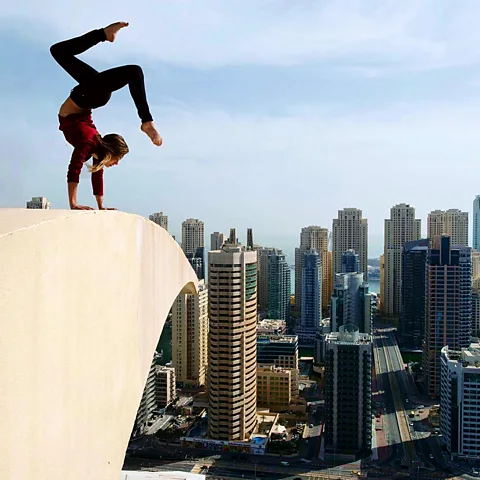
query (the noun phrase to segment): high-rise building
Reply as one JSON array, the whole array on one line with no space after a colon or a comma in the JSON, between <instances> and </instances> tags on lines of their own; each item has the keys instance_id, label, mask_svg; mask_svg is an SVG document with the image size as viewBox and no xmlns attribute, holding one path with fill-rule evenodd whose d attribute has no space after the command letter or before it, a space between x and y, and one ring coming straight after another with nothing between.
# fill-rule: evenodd
<instances>
[{"instance_id":1,"label":"high-rise building","mask_svg":"<svg viewBox=\"0 0 480 480\"><path fill-rule=\"evenodd\" d=\"M330 327L332 332L338 332L341 326L349 324L358 327L360 332L372 334L372 296L369 292L369 288L368 283L364 282L363 273L346 273L344 274L336 274L335 283L331 300L331 306Z\"/></svg>"},{"instance_id":2,"label":"high-rise building","mask_svg":"<svg viewBox=\"0 0 480 480\"><path fill-rule=\"evenodd\" d=\"M156 365L158 354L155 352L151 365L140 403L137 413L133 429L133 437L144 433L147 427L147 422L153 415L157 408L156 389Z\"/></svg>"},{"instance_id":3,"label":"high-rise building","mask_svg":"<svg viewBox=\"0 0 480 480\"><path fill-rule=\"evenodd\" d=\"M472 249L472 279L480 278L480 252L476 251L477 250Z\"/></svg>"},{"instance_id":4,"label":"high-rise building","mask_svg":"<svg viewBox=\"0 0 480 480\"><path fill-rule=\"evenodd\" d=\"M174 367L157 365L155 368L155 397L158 408L164 409L174 401L176 396L176 390L175 371Z\"/></svg>"},{"instance_id":5,"label":"high-rise building","mask_svg":"<svg viewBox=\"0 0 480 480\"><path fill-rule=\"evenodd\" d=\"M204 223L198 219L194 219L190 218L182 222L182 248L185 254L196 254L199 247L204 247Z\"/></svg>"},{"instance_id":6,"label":"high-rise building","mask_svg":"<svg viewBox=\"0 0 480 480\"><path fill-rule=\"evenodd\" d=\"M472 337L480 337L480 278L478 277L472 280Z\"/></svg>"},{"instance_id":7,"label":"high-rise building","mask_svg":"<svg viewBox=\"0 0 480 480\"><path fill-rule=\"evenodd\" d=\"M290 277L291 272L285 256L281 250L277 250L269 256L268 277L268 300L267 305L268 317L287 321L289 319L291 282Z\"/></svg>"},{"instance_id":8,"label":"high-rise building","mask_svg":"<svg viewBox=\"0 0 480 480\"><path fill-rule=\"evenodd\" d=\"M195 253L187 253L186 256L189 262L196 274L199 280L204 280L205 276L204 250L204 247L197 248Z\"/></svg>"},{"instance_id":9,"label":"high-rise building","mask_svg":"<svg viewBox=\"0 0 480 480\"><path fill-rule=\"evenodd\" d=\"M154 213L149 216L149 219L163 228L167 231L168 231L168 216L163 214L163 212L156 212L158 213Z\"/></svg>"},{"instance_id":10,"label":"high-rise building","mask_svg":"<svg viewBox=\"0 0 480 480\"><path fill-rule=\"evenodd\" d=\"M51 208L51 204L46 197L32 197L32 200L26 202L26 208L29 209L49 209Z\"/></svg>"},{"instance_id":11,"label":"high-rise building","mask_svg":"<svg viewBox=\"0 0 480 480\"><path fill-rule=\"evenodd\" d=\"M385 289L385 255L381 253L380 258L380 294L378 308L381 313L384 313L384 307Z\"/></svg>"},{"instance_id":12,"label":"high-rise building","mask_svg":"<svg viewBox=\"0 0 480 480\"><path fill-rule=\"evenodd\" d=\"M371 400L372 340L369 334L359 333L358 328L349 325L340 327L340 332L334 332L327 335L325 349L326 366L325 371L325 450L327 455L336 454L347 455L356 458L361 458L370 453L372 444L371 407Z\"/></svg>"},{"instance_id":13,"label":"high-rise building","mask_svg":"<svg viewBox=\"0 0 480 480\"><path fill-rule=\"evenodd\" d=\"M225 242L225 235L219 232L215 232L211 234L210 250L220 250Z\"/></svg>"},{"instance_id":14,"label":"high-rise building","mask_svg":"<svg viewBox=\"0 0 480 480\"><path fill-rule=\"evenodd\" d=\"M440 357L441 349L447 345L453 350L461 350L468 347L470 343L472 313L471 248L462 246L452 247L448 236L434 237L429 255L428 268L427 312L423 354L423 370L427 385L428 394L432 397L437 397L440 393Z\"/></svg>"},{"instance_id":15,"label":"high-rise building","mask_svg":"<svg viewBox=\"0 0 480 480\"><path fill-rule=\"evenodd\" d=\"M385 219L384 266L384 296L381 297L382 308L382 312L386 317L390 318L395 322L397 321L401 311L402 299L402 254L404 243L421 239L421 220L415 218L415 208L403 203L390 208L390 219Z\"/></svg>"},{"instance_id":16,"label":"high-rise building","mask_svg":"<svg viewBox=\"0 0 480 480\"><path fill-rule=\"evenodd\" d=\"M477 195L474 200L473 205L473 248L478 251L480 251L480 195Z\"/></svg>"},{"instance_id":17,"label":"high-rise building","mask_svg":"<svg viewBox=\"0 0 480 480\"><path fill-rule=\"evenodd\" d=\"M425 329L426 311L427 271L429 247L429 239L423 239L406 243L403 248L402 257L402 304L399 325L399 334L401 344L409 348L418 349L422 348Z\"/></svg>"},{"instance_id":18,"label":"high-rise building","mask_svg":"<svg viewBox=\"0 0 480 480\"><path fill-rule=\"evenodd\" d=\"M208 316L208 289L203 280L199 280L198 295L184 294L179 294L172 308L172 362L175 369L177 382L182 386L200 387L206 385L208 366L208 331L209 327Z\"/></svg>"},{"instance_id":19,"label":"high-rise building","mask_svg":"<svg viewBox=\"0 0 480 480\"><path fill-rule=\"evenodd\" d=\"M226 244L221 250L209 252L208 282L210 299L209 304L209 376L208 387L209 397L208 420L208 436L220 440L247 440L255 429L257 420L256 414L257 392L256 386L257 364L256 358L257 352L257 252L247 250L238 244Z\"/></svg>"},{"instance_id":20,"label":"high-rise building","mask_svg":"<svg viewBox=\"0 0 480 480\"><path fill-rule=\"evenodd\" d=\"M443 441L453 461L477 462L480 457L480 343L475 343L460 351L456 351L446 346L441 349L441 391L440 404L441 418L440 425Z\"/></svg>"},{"instance_id":21,"label":"high-rise building","mask_svg":"<svg viewBox=\"0 0 480 480\"><path fill-rule=\"evenodd\" d=\"M268 309L269 278L270 255L275 253L276 249L272 247L262 247L257 250L258 276L258 308L260 312L266 313Z\"/></svg>"},{"instance_id":22,"label":"high-rise building","mask_svg":"<svg viewBox=\"0 0 480 480\"><path fill-rule=\"evenodd\" d=\"M360 270L359 256L354 250L350 249L342 253L341 258L341 273L358 273Z\"/></svg>"},{"instance_id":23,"label":"high-rise building","mask_svg":"<svg viewBox=\"0 0 480 480\"><path fill-rule=\"evenodd\" d=\"M252 228L248 228L247 231L247 248L253 250L254 246L253 234L253 230Z\"/></svg>"},{"instance_id":24,"label":"high-rise building","mask_svg":"<svg viewBox=\"0 0 480 480\"><path fill-rule=\"evenodd\" d=\"M327 306L331 292L331 282L326 281L329 273L328 249L329 241L328 229L317 226L310 226L302 228L300 236L300 246L295 249L295 307L297 311L301 311L302 276L304 257L305 252L309 250L315 250L320 254L322 265L322 305ZM330 291L327 289L330 285Z\"/></svg>"},{"instance_id":25,"label":"high-rise building","mask_svg":"<svg viewBox=\"0 0 480 480\"><path fill-rule=\"evenodd\" d=\"M204 252L204 223L197 219L190 218L182 222L182 249L197 275L199 279L205 279Z\"/></svg>"},{"instance_id":26,"label":"high-rise building","mask_svg":"<svg viewBox=\"0 0 480 480\"><path fill-rule=\"evenodd\" d=\"M436 236L446 235L450 236L452 245L459 245L468 246L468 212L463 212L458 209L450 209L446 211L436 210L429 213L427 221L427 237L431 239Z\"/></svg>"},{"instance_id":27,"label":"high-rise building","mask_svg":"<svg viewBox=\"0 0 480 480\"><path fill-rule=\"evenodd\" d=\"M304 253L302 276L301 313L301 319L300 328L296 331L302 341L314 340L316 328L320 325L322 318L322 274L321 255L315 250L309 250Z\"/></svg>"},{"instance_id":28,"label":"high-rise building","mask_svg":"<svg viewBox=\"0 0 480 480\"><path fill-rule=\"evenodd\" d=\"M368 220L363 218L362 210L355 208L346 208L338 211L338 218L333 220L332 233L333 267L333 279L336 273L342 273L342 254L352 248L359 256L359 272L364 274L364 281L368 279Z\"/></svg>"}]
</instances>

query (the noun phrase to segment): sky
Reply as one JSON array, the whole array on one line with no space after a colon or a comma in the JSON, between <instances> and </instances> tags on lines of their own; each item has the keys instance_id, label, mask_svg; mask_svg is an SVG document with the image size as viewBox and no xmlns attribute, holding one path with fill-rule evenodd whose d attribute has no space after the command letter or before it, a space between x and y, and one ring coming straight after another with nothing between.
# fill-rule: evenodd
<instances>
[{"instance_id":1,"label":"sky","mask_svg":"<svg viewBox=\"0 0 480 480\"><path fill-rule=\"evenodd\" d=\"M145 216L161 210L169 216L170 231L178 237L184 218L202 218L206 234L235 227L242 241L248 227L253 227L256 243L285 249L291 263L301 228L312 224L330 228L339 208L359 207L369 222L369 257L376 257L382 252L384 221L393 205L404 202L415 207L424 232L429 210L455 208L471 212L473 198L479 193L480 117L480 1L455 2L443 0L227 0L128 0L67 2L26 0L4 4L0 12L0 140L3 147L0 159L0 207L22 207L31 196L46 196L56 208L67 208L66 171L72 150L58 129L57 111L75 83L49 56L50 44L120 20L131 22L114 43L102 43L80 57L100 70L124 64L139 64L144 68L149 105L165 145L155 148L139 129L140 123L127 89L115 93L108 105L94 112L94 120L101 134L116 132L126 137L131 153L105 174L105 205ZM94 205L88 173L84 171L79 188L79 203Z\"/></svg>"}]
</instances>

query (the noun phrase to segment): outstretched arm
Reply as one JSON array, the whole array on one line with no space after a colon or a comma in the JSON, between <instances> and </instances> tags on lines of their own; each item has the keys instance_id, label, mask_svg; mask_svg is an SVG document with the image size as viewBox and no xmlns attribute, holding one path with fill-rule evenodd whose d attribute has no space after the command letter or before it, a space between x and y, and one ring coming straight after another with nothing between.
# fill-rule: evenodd
<instances>
[{"instance_id":1,"label":"outstretched arm","mask_svg":"<svg viewBox=\"0 0 480 480\"><path fill-rule=\"evenodd\" d=\"M87 210L92 208L88 206L82 206L77 203L77 198L78 184L80 179L80 175L84 162L88 160L91 157L92 153L95 149L95 145L91 142L85 142L82 146L74 149L68 169L67 177L69 204L71 209L80 210Z\"/></svg>"}]
</instances>

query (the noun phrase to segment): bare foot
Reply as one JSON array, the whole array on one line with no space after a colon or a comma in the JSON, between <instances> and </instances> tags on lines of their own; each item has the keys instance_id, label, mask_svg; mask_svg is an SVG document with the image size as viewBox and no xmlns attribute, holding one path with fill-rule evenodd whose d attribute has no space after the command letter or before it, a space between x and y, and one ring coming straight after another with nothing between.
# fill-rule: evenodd
<instances>
[{"instance_id":1,"label":"bare foot","mask_svg":"<svg viewBox=\"0 0 480 480\"><path fill-rule=\"evenodd\" d=\"M119 30L125 27L128 27L129 23L127 22L115 22L104 28L105 33L107 41L112 42L114 41Z\"/></svg>"},{"instance_id":2,"label":"bare foot","mask_svg":"<svg viewBox=\"0 0 480 480\"><path fill-rule=\"evenodd\" d=\"M156 129L153 123L153 121L149 122L146 122L142 123L141 128L142 131L148 135L148 136L152 141L155 145L160 146L162 145L163 141L160 135Z\"/></svg>"}]
</instances>

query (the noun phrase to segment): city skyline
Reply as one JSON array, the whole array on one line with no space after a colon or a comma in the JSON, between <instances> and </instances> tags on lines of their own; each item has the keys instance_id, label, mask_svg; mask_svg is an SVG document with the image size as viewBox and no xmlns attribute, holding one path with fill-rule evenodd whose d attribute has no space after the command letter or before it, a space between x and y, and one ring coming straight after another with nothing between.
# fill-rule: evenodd
<instances>
[{"instance_id":1,"label":"city skyline","mask_svg":"<svg viewBox=\"0 0 480 480\"><path fill-rule=\"evenodd\" d=\"M101 133L120 132L129 143L130 153L105 175L105 205L146 216L158 209L167 212L171 225L178 225L187 217L202 218L208 232L236 225L239 231L254 227L257 243L274 245L288 253L302 227L315 223L329 228L337 210L349 206L360 208L369 222L371 256L378 256L382 249L383 221L392 205L404 202L415 206L418 216L425 220L430 210L454 208L470 212L477 190L475 174L449 186L449 198L455 198L455 205L437 195L438 187L451 172L451 165L468 172L476 162L480 145L476 125L478 116L480 67L476 65L476 26L471 23L480 5L418 2L401 3L351 2L347 6L336 2L298 2L278 9L273 2L215 2L146 4L118 1L115 12L86 0L83 12L70 13L71 5L53 0L47 10L28 0L22 9L6 4L0 14L2 25L0 60L10 74L0 78L4 104L0 116L2 144L10 161L0 164L0 205L23 206L25 199L41 191L56 208L68 208L65 175L71 152L58 130L56 113L75 83L56 65L48 50L51 43L119 19L131 21L114 44L101 45L84 55L98 70L123 63L138 63L144 68L151 111L165 142L161 149L153 148L138 127L134 107L127 91L115 92L109 105L94 112L94 120ZM233 190L251 218L246 219L243 211L235 211L216 199L227 198ZM86 204L92 204L88 173L83 173L78 197ZM355 172L342 177L342 182L318 182L327 175L338 179L341 172ZM256 172L247 184L241 180L250 168ZM299 183L290 180L301 172L308 172ZM273 170L277 172L274 183L266 181ZM179 238L178 226L172 232ZM94 19L87 12L96 11ZM29 112L27 125L24 112Z\"/></svg>"}]
</instances>

